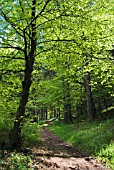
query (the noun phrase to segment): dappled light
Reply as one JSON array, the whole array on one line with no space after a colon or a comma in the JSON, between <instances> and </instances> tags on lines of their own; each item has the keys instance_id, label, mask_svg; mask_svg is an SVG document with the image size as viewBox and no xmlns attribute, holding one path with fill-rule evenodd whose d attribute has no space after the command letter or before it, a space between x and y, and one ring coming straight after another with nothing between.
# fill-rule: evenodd
<instances>
[{"instance_id":1,"label":"dappled light","mask_svg":"<svg viewBox=\"0 0 114 170\"><path fill-rule=\"evenodd\" d=\"M96 170L114 169L114 9L113 0L22 0L0 0L0 170L48 170L60 170Z\"/></svg>"},{"instance_id":2,"label":"dappled light","mask_svg":"<svg viewBox=\"0 0 114 170\"><path fill-rule=\"evenodd\" d=\"M79 170L77 169L90 170L98 170L96 169L106 170L107 168L102 165L99 161L94 159L95 158L90 157L84 152L80 149L74 147L70 144L61 139L56 135L51 132L45 127L43 127L41 132L40 133L42 141L41 144L38 149L34 148L32 152L35 155L37 155L35 162L35 165L36 169L40 169L43 166L44 169L48 168L50 169L57 170L55 169L68 170L72 169ZM40 161L40 166L39 164Z\"/></svg>"}]
</instances>

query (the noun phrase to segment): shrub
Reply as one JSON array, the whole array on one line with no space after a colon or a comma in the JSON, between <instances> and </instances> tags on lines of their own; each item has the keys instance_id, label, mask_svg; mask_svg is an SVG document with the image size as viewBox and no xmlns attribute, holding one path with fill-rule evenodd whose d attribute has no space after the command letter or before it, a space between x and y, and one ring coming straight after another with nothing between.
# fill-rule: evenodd
<instances>
[{"instance_id":1,"label":"shrub","mask_svg":"<svg viewBox=\"0 0 114 170\"><path fill-rule=\"evenodd\" d=\"M22 130L23 134L23 140L24 146L28 147L33 146L37 146L39 143L40 142L39 135L40 126L36 123L34 123L26 122L24 126L23 127L23 132Z\"/></svg>"},{"instance_id":2,"label":"shrub","mask_svg":"<svg viewBox=\"0 0 114 170\"><path fill-rule=\"evenodd\" d=\"M11 159L11 170L17 170L15 169L20 170L18 169L22 170L26 170L31 169L30 166L31 168L32 161L30 157L28 156L22 155L24 154L17 153L13 153Z\"/></svg>"}]
</instances>

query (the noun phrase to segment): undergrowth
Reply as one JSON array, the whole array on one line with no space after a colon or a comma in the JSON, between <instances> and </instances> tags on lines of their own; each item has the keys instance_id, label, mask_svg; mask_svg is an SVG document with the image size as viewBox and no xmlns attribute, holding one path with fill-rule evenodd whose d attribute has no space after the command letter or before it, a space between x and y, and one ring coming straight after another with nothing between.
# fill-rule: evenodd
<instances>
[{"instance_id":1,"label":"undergrowth","mask_svg":"<svg viewBox=\"0 0 114 170\"><path fill-rule=\"evenodd\" d=\"M55 121L54 125L50 126L50 129L59 136L66 141L74 145L75 147L83 149L85 152L89 154L98 158L106 163L110 168L114 169L114 119L109 119L111 120L99 121L89 122L85 121L77 122L74 124L64 124L57 121Z\"/></svg>"},{"instance_id":2,"label":"undergrowth","mask_svg":"<svg viewBox=\"0 0 114 170\"><path fill-rule=\"evenodd\" d=\"M39 145L40 141L39 135L40 125L39 125L36 123L34 123L26 122L23 128L23 139L24 147L34 147Z\"/></svg>"},{"instance_id":3,"label":"undergrowth","mask_svg":"<svg viewBox=\"0 0 114 170\"><path fill-rule=\"evenodd\" d=\"M34 169L32 167L32 161L33 161L31 157L32 156L30 156L25 153L24 154L24 150L34 147L36 147L38 146L40 142L39 135L40 125L39 125L36 123L30 123L29 121L24 124L22 133L23 135L23 148L22 146L23 153L15 152L16 151L11 152L10 150L5 150L5 148L1 148L0 153L0 170L30 170ZM3 130L5 129L1 129L2 132L5 133ZM4 137L2 140L1 138L1 141L5 139Z\"/></svg>"},{"instance_id":4,"label":"undergrowth","mask_svg":"<svg viewBox=\"0 0 114 170\"><path fill-rule=\"evenodd\" d=\"M21 153L11 152L13 153L6 153L5 157L2 157L0 160L0 169L3 170L32 170L32 162L33 162L30 156L25 155Z\"/></svg>"}]
</instances>

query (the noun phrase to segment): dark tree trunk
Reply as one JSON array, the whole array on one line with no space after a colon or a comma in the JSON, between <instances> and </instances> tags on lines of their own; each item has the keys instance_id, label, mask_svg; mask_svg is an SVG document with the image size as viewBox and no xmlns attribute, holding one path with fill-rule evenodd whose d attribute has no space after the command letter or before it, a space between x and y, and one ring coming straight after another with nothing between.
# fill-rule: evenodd
<instances>
[{"instance_id":1,"label":"dark tree trunk","mask_svg":"<svg viewBox=\"0 0 114 170\"><path fill-rule=\"evenodd\" d=\"M24 85L21 97L19 106L17 112L16 117L13 128L11 131L10 136L9 134L9 139L10 147L16 149L20 148L22 144L22 140L21 131L23 124L24 117L25 115L25 107L28 100L29 93L29 89L31 84L31 76L28 75L28 81L27 78L24 82L25 85Z\"/></svg>"},{"instance_id":2,"label":"dark tree trunk","mask_svg":"<svg viewBox=\"0 0 114 170\"><path fill-rule=\"evenodd\" d=\"M48 111L46 107L45 109L45 118L47 121L48 117Z\"/></svg>"},{"instance_id":3,"label":"dark tree trunk","mask_svg":"<svg viewBox=\"0 0 114 170\"><path fill-rule=\"evenodd\" d=\"M54 117L53 108L51 105L50 110L50 119L52 119Z\"/></svg>"},{"instance_id":4,"label":"dark tree trunk","mask_svg":"<svg viewBox=\"0 0 114 170\"><path fill-rule=\"evenodd\" d=\"M54 108L54 117L57 117L57 110L58 109Z\"/></svg>"},{"instance_id":5,"label":"dark tree trunk","mask_svg":"<svg viewBox=\"0 0 114 170\"><path fill-rule=\"evenodd\" d=\"M88 120L92 120L92 119L96 118L96 111L93 99L92 94L90 82L90 74L88 71L84 77L85 85L86 98L87 106L87 116Z\"/></svg>"},{"instance_id":6,"label":"dark tree trunk","mask_svg":"<svg viewBox=\"0 0 114 170\"><path fill-rule=\"evenodd\" d=\"M57 108L57 119L60 120L60 108L61 107Z\"/></svg>"},{"instance_id":7,"label":"dark tree trunk","mask_svg":"<svg viewBox=\"0 0 114 170\"><path fill-rule=\"evenodd\" d=\"M41 112L41 120L45 119L44 107L43 109L42 107Z\"/></svg>"},{"instance_id":8,"label":"dark tree trunk","mask_svg":"<svg viewBox=\"0 0 114 170\"><path fill-rule=\"evenodd\" d=\"M64 82L64 99L63 97L64 103L64 119L65 123L69 123L67 124L72 123L72 118L71 109L70 96L70 90L69 86L70 86L68 82Z\"/></svg>"},{"instance_id":9,"label":"dark tree trunk","mask_svg":"<svg viewBox=\"0 0 114 170\"><path fill-rule=\"evenodd\" d=\"M25 111L25 107L27 103L29 95L29 90L32 82L31 77L32 79L32 75L34 60L36 48L36 37L35 39L36 34L36 30L35 13L35 8L36 0L33 0L32 3L33 7L32 8L32 12L31 21L33 21L29 27L31 27L32 33L31 32L31 37L30 41L31 41L30 49L28 49L28 45L26 35L26 30L23 31L24 37L25 47L24 51L25 59L25 66L24 81L22 83L22 92L20 100L20 102L19 106L17 110L16 117L13 128L12 129L9 136L9 142L10 148L15 149L20 149L22 145L22 133L21 135L22 128L24 121Z\"/></svg>"},{"instance_id":10,"label":"dark tree trunk","mask_svg":"<svg viewBox=\"0 0 114 170\"><path fill-rule=\"evenodd\" d=\"M71 110L71 106L68 102L68 104L64 104L64 119L65 123L69 123L67 124L72 123L72 117Z\"/></svg>"}]
</instances>

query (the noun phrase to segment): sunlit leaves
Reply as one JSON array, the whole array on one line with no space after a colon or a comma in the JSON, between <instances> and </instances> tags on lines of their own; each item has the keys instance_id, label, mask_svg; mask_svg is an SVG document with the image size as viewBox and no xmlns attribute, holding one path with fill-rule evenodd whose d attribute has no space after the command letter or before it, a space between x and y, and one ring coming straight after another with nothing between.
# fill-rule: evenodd
<instances>
[{"instance_id":1,"label":"sunlit leaves","mask_svg":"<svg viewBox=\"0 0 114 170\"><path fill-rule=\"evenodd\" d=\"M112 49L113 39L114 41L113 27L114 23L113 16L113 4L112 0L108 1L104 0L96 1L85 0L72 0L58 0L54 1L50 0L46 6L47 1L39 0L36 5L36 36L37 42L36 57L36 61L33 74L33 85L30 91L30 99L38 98L37 103L49 104L59 100L59 98L62 102L63 88L62 81L69 81L71 93L76 98L75 94L78 94L77 97L78 98L79 93L74 90L75 88L79 89L81 85L77 85L76 82L83 82L83 77L86 72L91 72L93 78L91 84L94 88L98 81L100 81L101 85L106 85L112 87L114 70L113 69L113 63L106 51ZM26 46L28 56L31 48L31 24L35 21L31 21L32 1L12 0L10 2L6 0L1 0L0 13L0 48L2 48L0 52L0 61L3 77L3 81L6 87L2 89L3 93L11 96L12 94L18 95L21 90L21 82L23 79L23 73L25 65L24 50ZM50 71L55 74L51 77L45 75L46 71ZM39 79L41 82L38 84ZM9 81L12 84L8 84ZM35 89L35 91L31 90Z\"/></svg>"}]
</instances>

